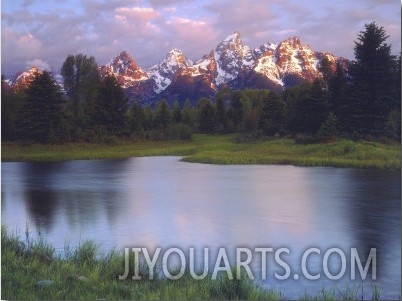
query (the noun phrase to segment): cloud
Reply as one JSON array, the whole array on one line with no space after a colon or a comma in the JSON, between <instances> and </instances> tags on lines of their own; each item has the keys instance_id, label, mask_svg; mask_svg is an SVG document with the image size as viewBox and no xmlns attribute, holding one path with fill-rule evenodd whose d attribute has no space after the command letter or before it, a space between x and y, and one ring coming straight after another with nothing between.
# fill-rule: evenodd
<instances>
[{"instance_id":1,"label":"cloud","mask_svg":"<svg viewBox=\"0 0 402 301\"><path fill-rule=\"evenodd\" d=\"M222 34L225 35L236 30L240 31L245 36L253 35L253 33L269 27L276 18L273 13L270 2L262 0L253 0L249 1L239 0L227 0L223 1L216 1L207 5L206 8L209 12L215 15L214 27Z\"/></svg>"},{"instance_id":2,"label":"cloud","mask_svg":"<svg viewBox=\"0 0 402 301\"><path fill-rule=\"evenodd\" d=\"M15 31L11 28L7 28L3 29L2 40L2 61L6 60L10 62L20 64L21 62L25 62L27 58L32 58L36 56L39 56L42 48L42 42L36 37L30 33L23 33ZM6 59L4 56L6 53Z\"/></svg>"},{"instance_id":3,"label":"cloud","mask_svg":"<svg viewBox=\"0 0 402 301\"><path fill-rule=\"evenodd\" d=\"M385 29L390 36L389 43L392 43L394 54L400 51L400 7L391 0L365 0L329 2L318 0L204 0L108 0L46 0L40 1L22 0L18 3L10 2L2 4L2 72L13 73L25 67L27 62L39 59L49 64L57 72L68 54L83 53L90 56L94 56L99 64L106 64L118 53L123 50L129 51L140 66L149 67L157 62L172 48L180 48L191 59L197 59L211 50L223 39L234 31L240 31L244 42L252 48L257 47L268 41L277 42L294 35L299 35L303 43L309 44L316 50L325 50L353 59L353 42L360 30L364 30L364 25L374 20Z\"/></svg>"},{"instance_id":4,"label":"cloud","mask_svg":"<svg viewBox=\"0 0 402 301\"><path fill-rule=\"evenodd\" d=\"M329 6L325 10L310 16L310 22L299 22L298 33L302 38L302 42L310 44L315 50L322 51L329 51L337 55L352 59L354 58L354 42L357 38L358 33L364 30L364 25L376 21L377 24L384 27L386 31L390 36L388 43L398 46L392 50L396 53L400 47L400 29L401 31L400 21L396 22L400 17L397 12L388 11L389 7L388 3L381 5L381 1L378 1L376 7L366 4L372 0L364 2L367 6L362 6L360 2L365 1L358 0L355 5L345 6ZM389 17L394 14L394 18Z\"/></svg>"},{"instance_id":5,"label":"cloud","mask_svg":"<svg viewBox=\"0 0 402 301\"><path fill-rule=\"evenodd\" d=\"M141 21L148 20L158 17L160 15L153 8L143 7L120 7L115 10L117 12L116 13L132 17L133 18L139 18Z\"/></svg>"},{"instance_id":6,"label":"cloud","mask_svg":"<svg viewBox=\"0 0 402 301\"><path fill-rule=\"evenodd\" d=\"M172 48L178 48L182 49L184 53L192 59L198 59L209 52L215 45L214 44L217 39L216 32L214 28L209 20L183 18L179 17L174 17L167 21L166 22L166 28L172 38L166 45Z\"/></svg>"},{"instance_id":7,"label":"cloud","mask_svg":"<svg viewBox=\"0 0 402 301\"><path fill-rule=\"evenodd\" d=\"M120 7L115 10L116 14L115 15L115 19L124 25L131 25L132 29L146 31L155 28L152 22L160 17L160 14L152 8L134 7ZM147 32L142 32L145 33Z\"/></svg>"},{"instance_id":8,"label":"cloud","mask_svg":"<svg viewBox=\"0 0 402 301\"><path fill-rule=\"evenodd\" d=\"M8 76L12 76L18 71L22 70L28 66L26 65L32 66L28 62L42 57L44 53L43 48L43 42L36 36L31 33L23 33L15 31L11 28L3 28L2 37L2 52L1 56L2 64L2 73ZM45 69L50 69L48 63Z\"/></svg>"},{"instance_id":9,"label":"cloud","mask_svg":"<svg viewBox=\"0 0 402 301\"><path fill-rule=\"evenodd\" d=\"M46 70L50 71L52 69L49 63L41 59L36 58L36 59L31 60L26 62L27 68L33 67L35 66L39 68L41 70Z\"/></svg>"},{"instance_id":10,"label":"cloud","mask_svg":"<svg viewBox=\"0 0 402 301\"><path fill-rule=\"evenodd\" d=\"M151 0L149 1L152 6L155 7L171 6L177 4L182 4L182 5L186 3L195 2L194 0Z\"/></svg>"},{"instance_id":11,"label":"cloud","mask_svg":"<svg viewBox=\"0 0 402 301\"><path fill-rule=\"evenodd\" d=\"M163 11L171 13L175 13L177 12L177 8L173 7L167 7L163 8Z\"/></svg>"}]
</instances>

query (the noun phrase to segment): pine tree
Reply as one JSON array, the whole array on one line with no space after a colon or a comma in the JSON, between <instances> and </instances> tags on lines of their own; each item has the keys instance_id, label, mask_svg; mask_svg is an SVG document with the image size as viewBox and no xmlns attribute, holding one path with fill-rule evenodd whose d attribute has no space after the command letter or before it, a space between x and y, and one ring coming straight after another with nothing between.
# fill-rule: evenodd
<instances>
[{"instance_id":1,"label":"pine tree","mask_svg":"<svg viewBox=\"0 0 402 301\"><path fill-rule=\"evenodd\" d=\"M380 135L384 128L387 118L395 103L396 103L397 93L395 89L395 76L394 67L396 64L395 57L391 55L391 46L386 43L388 36L383 27L378 27L375 22L365 25L365 30L360 32L354 48L355 54L355 60L350 66L350 74L352 81L352 86L351 105L348 117L350 122L350 126L349 131L354 131L360 134Z\"/></svg>"},{"instance_id":2,"label":"pine tree","mask_svg":"<svg viewBox=\"0 0 402 301\"><path fill-rule=\"evenodd\" d=\"M173 105L172 114L173 123L177 124L182 122L182 112L180 108L179 102L176 100Z\"/></svg>"},{"instance_id":3,"label":"pine tree","mask_svg":"<svg viewBox=\"0 0 402 301\"><path fill-rule=\"evenodd\" d=\"M216 115L216 120L217 128L218 132L223 132L227 131L228 127L228 123L227 110L226 105L230 102L231 92L227 87L226 87L221 90L215 95Z\"/></svg>"},{"instance_id":4,"label":"pine tree","mask_svg":"<svg viewBox=\"0 0 402 301\"><path fill-rule=\"evenodd\" d=\"M229 118L233 123L235 127L238 127L241 122L242 122L243 118L243 103L248 100L248 98L243 91L234 91L231 96L229 112L228 111L228 116Z\"/></svg>"},{"instance_id":5,"label":"pine tree","mask_svg":"<svg viewBox=\"0 0 402 301\"><path fill-rule=\"evenodd\" d=\"M183 124L187 125L191 128L194 128L196 122L195 121L195 114L194 109L191 105L191 101L188 99L187 98L183 106L182 115L182 120Z\"/></svg>"},{"instance_id":6,"label":"pine tree","mask_svg":"<svg viewBox=\"0 0 402 301\"><path fill-rule=\"evenodd\" d=\"M1 136L2 140L16 140L16 131L18 116L18 114L24 101L25 95L25 91L21 90L13 91L2 75L1 84Z\"/></svg>"},{"instance_id":7,"label":"pine tree","mask_svg":"<svg viewBox=\"0 0 402 301\"><path fill-rule=\"evenodd\" d=\"M155 121L155 127L161 129L166 130L169 126L171 124L172 118L169 106L166 100L162 100L158 105L156 110Z\"/></svg>"},{"instance_id":8,"label":"pine tree","mask_svg":"<svg viewBox=\"0 0 402 301\"><path fill-rule=\"evenodd\" d=\"M329 110L333 111L337 113L343 111L348 104L346 95L347 91L347 86L346 75L341 63L337 63L335 71L333 75L329 80L328 84L329 100Z\"/></svg>"},{"instance_id":9,"label":"pine tree","mask_svg":"<svg viewBox=\"0 0 402 301\"><path fill-rule=\"evenodd\" d=\"M140 104L136 101L134 101L131 110L131 125L130 129L132 133L136 134L142 132L145 128L146 127L145 122L145 114L144 110Z\"/></svg>"},{"instance_id":10,"label":"pine tree","mask_svg":"<svg viewBox=\"0 0 402 301\"><path fill-rule=\"evenodd\" d=\"M290 120L288 125L290 130L295 133L301 133L311 135L315 135L328 114L327 110L328 94L324 87L323 81L317 79L311 84L303 84L296 88L294 88L291 94L295 94L293 101L289 106L290 110L289 115Z\"/></svg>"},{"instance_id":11,"label":"pine tree","mask_svg":"<svg viewBox=\"0 0 402 301\"><path fill-rule=\"evenodd\" d=\"M64 88L68 97L71 101L72 120L73 134L79 138L81 131L86 129L91 122L95 113L95 104L99 91L101 85L101 81L99 73L98 66L94 57L88 57L82 54L78 54L76 55L69 55L64 62L62 66L61 71L64 81Z\"/></svg>"},{"instance_id":12,"label":"pine tree","mask_svg":"<svg viewBox=\"0 0 402 301\"><path fill-rule=\"evenodd\" d=\"M119 136L123 134L125 126L125 115L128 105L128 100L124 93L123 89L121 88L114 76L107 76L103 81L98 98L94 106L95 113L93 116L93 122L96 127L106 130L108 134Z\"/></svg>"},{"instance_id":13,"label":"pine tree","mask_svg":"<svg viewBox=\"0 0 402 301\"><path fill-rule=\"evenodd\" d=\"M335 68L334 63L330 61L327 57L324 57L321 61L318 67L318 69L321 73L326 87L327 89L330 81L333 77L335 72Z\"/></svg>"},{"instance_id":14,"label":"pine tree","mask_svg":"<svg viewBox=\"0 0 402 301\"><path fill-rule=\"evenodd\" d=\"M277 94L273 92L270 92L265 101L263 107L259 122L259 126L265 135L269 136L273 136L278 133L283 134L286 124L286 115L285 104Z\"/></svg>"},{"instance_id":15,"label":"pine tree","mask_svg":"<svg viewBox=\"0 0 402 301\"><path fill-rule=\"evenodd\" d=\"M225 106L223 98L217 95L215 98L216 106L216 119L218 130L218 131L223 132L226 127L227 120L225 119L227 118L226 115L227 115Z\"/></svg>"},{"instance_id":16,"label":"pine tree","mask_svg":"<svg viewBox=\"0 0 402 301\"><path fill-rule=\"evenodd\" d=\"M199 129L201 132L208 133L213 133L215 129L215 114L214 109L209 99L203 98L202 98L198 101L199 117Z\"/></svg>"},{"instance_id":17,"label":"pine tree","mask_svg":"<svg viewBox=\"0 0 402 301\"><path fill-rule=\"evenodd\" d=\"M317 133L317 137L323 140L329 141L333 141L338 135L339 134L338 127L338 121L335 115L331 112L330 112L326 119L321 126Z\"/></svg>"},{"instance_id":18,"label":"pine tree","mask_svg":"<svg viewBox=\"0 0 402 301\"><path fill-rule=\"evenodd\" d=\"M20 113L21 118L19 122L18 130L19 138L30 141L42 143L57 142L62 140L64 132L63 125L62 97L59 87L49 72L45 71L42 73L36 75L26 92L26 98Z\"/></svg>"}]
</instances>

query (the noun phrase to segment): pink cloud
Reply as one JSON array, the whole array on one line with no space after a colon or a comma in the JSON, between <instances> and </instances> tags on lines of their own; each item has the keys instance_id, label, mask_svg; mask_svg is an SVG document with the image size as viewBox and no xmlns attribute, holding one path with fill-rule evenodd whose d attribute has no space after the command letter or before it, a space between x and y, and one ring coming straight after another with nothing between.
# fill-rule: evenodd
<instances>
[{"instance_id":1,"label":"pink cloud","mask_svg":"<svg viewBox=\"0 0 402 301\"><path fill-rule=\"evenodd\" d=\"M36 66L37 67L42 70L46 70L51 71L52 68L48 62L41 59L36 58L36 59L31 60L26 62L26 64L28 68Z\"/></svg>"},{"instance_id":2,"label":"pink cloud","mask_svg":"<svg viewBox=\"0 0 402 301\"><path fill-rule=\"evenodd\" d=\"M2 39L2 49L8 53L10 53L15 58L23 57L27 55L27 54L31 56L39 53L42 47L42 42L31 33L21 33L14 30L10 28L6 28L3 32Z\"/></svg>"},{"instance_id":3,"label":"pink cloud","mask_svg":"<svg viewBox=\"0 0 402 301\"><path fill-rule=\"evenodd\" d=\"M171 13L175 13L177 12L177 8L173 7L167 7L163 8L163 11Z\"/></svg>"},{"instance_id":4,"label":"pink cloud","mask_svg":"<svg viewBox=\"0 0 402 301\"><path fill-rule=\"evenodd\" d=\"M117 16L125 17L130 19L134 21L135 22L142 21L147 21L161 17L160 16L160 14L152 8L132 7L133 8L124 7L120 7L115 10Z\"/></svg>"},{"instance_id":5,"label":"pink cloud","mask_svg":"<svg viewBox=\"0 0 402 301\"><path fill-rule=\"evenodd\" d=\"M216 33L210 21L202 19L200 20L195 20L187 18L178 17L174 17L167 21L166 20L167 29L175 39L170 44L172 48L180 48L187 53L195 54L197 59L211 50L215 46L214 44L217 39Z\"/></svg>"}]
</instances>

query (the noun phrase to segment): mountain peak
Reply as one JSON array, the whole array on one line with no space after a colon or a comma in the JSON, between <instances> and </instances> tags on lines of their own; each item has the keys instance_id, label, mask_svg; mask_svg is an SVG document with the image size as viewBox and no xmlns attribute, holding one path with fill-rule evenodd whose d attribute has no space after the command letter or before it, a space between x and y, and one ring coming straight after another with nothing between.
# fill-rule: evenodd
<instances>
[{"instance_id":1,"label":"mountain peak","mask_svg":"<svg viewBox=\"0 0 402 301\"><path fill-rule=\"evenodd\" d=\"M215 82L218 86L224 83L226 83L236 78L239 73L241 69L247 70L251 69L255 62L255 58L253 53L249 47L244 45L239 32L235 31L234 33L226 37L223 41L219 43L215 50L214 57L216 64L217 76Z\"/></svg>"},{"instance_id":2,"label":"mountain peak","mask_svg":"<svg viewBox=\"0 0 402 301\"><path fill-rule=\"evenodd\" d=\"M127 50L123 50L123 52L122 50L118 56L122 57L126 57L131 59L132 58L128 51Z\"/></svg>"},{"instance_id":3,"label":"mountain peak","mask_svg":"<svg viewBox=\"0 0 402 301\"><path fill-rule=\"evenodd\" d=\"M171 83L172 78L177 71L182 68L186 68L192 66L192 61L186 58L183 52L179 49L174 48L168 52L162 60L157 64L148 69L148 73L155 83L154 90L157 93L159 93L166 89Z\"/></svg>"},{"instance_id":4,"label":"mountain peak","mask_svg":"<svg viewBox=\"0 0 402 301\"><path fill-rule=\"evenodd\" d=\"M128 51L125 50L121 52L113 59L112 60L110 65L123 65L126 67L138 67L135 61Z\"/></svg>"},{"instance_id":5,"label":"mountain peak","mask_svg":"<svg viewBox=\"0 0 402 301\"><path fill-rule=\"evenodd\" d=\"M344 59L322 52L316 52L308 45L303 45L299 36L290 37L277 44L267 42L253 50L243 43L240 33L236 30L214 47L209 54L193 62L186 58L182 50L175 48L171 49L158 63L146 70L139 67L128 51L122 51L111 60L109 64L99 67L101 78L109 74L115 76L121 86L126 89L126 93L130 95L130 99L136 99L143 103L150 103L161 97L169 99L182 99L187 98L196 99L202 96L211 97L224 85L234 89L253 88L263 89L264 88L275 89L279 91L285 87L291 87L305 81L310 81L322 75L318 67L324 56L334 62L338 62ZM24 72L20 72L10 81L11 87L17 87L17 81L25 82L29 75L33 75L40 71L36 66Z\"/></svg>"},{"instance_id":6,"label":"mountain peak","mask_svg":"<svg viewBox=\"0 0 402 301\"><path fill-rule=\"evenodd\" d=\"M285 44L289 45L294 48L301 47L301 41L299 36L294 36L290 37L281 42L280 44Z\"/></svg>"},{"instance_id":7,"label":"mountain peak","mask_svg":"<svg viewBox=\"0 0 402 301\"><path fill-rule=\"evenodd\" d=\"M242 44L242 41L240 33L237 31L234 32L226 37L222 42L223 43L229 43Z\"/></svg>"},{"instance_id":8,"label":"mountain peak","mask_svg":"<svg viewBox=\"0 0 402 301\"><path fill-rule=\"evenodd\" d=\"M21 88L24 89L28 87L37 74L40 74L44 72L41 70L36 66L32 66L27 70L18 72L12 81L12 84L16 90Z\"/></svg>"},{"instance_id":9,"label":"mountain peak","mask_svg":"<svg viewBox=\"0 0 402 301\"><path fill-rule=\"evenodd\" d=\"M102 77L108 74L111 74L115 76L122 87L128 87L134 83L140 81L148 79L148 75L137 65L135 61L129 53L128 51L121 51L108 65L100 67L100 72Z\"/></svg>"},{"instance_id":10,"label":"mountain peak","mask_svg":"<svg viewBox=\"0 0 402 301\"><path fill-rule=\"evenodd\" d=\"M163 64L165 62L169 62L169 61L173 64L180 66L178 67L180 68L184 66L188 66L192 65L192 61L188 60L184 54L180 49L175 48L171 50L170 50L165 57L161 60L159 64Z\"/></svg>"},{"instance_id":11,"label":"mountain peak","mask_svg":"<svg viewBox=\"0 0 402 301\"><path fill-rule=\"evenodd\" d=\"M183 54L182 50L181 50L177 48L172 48L169 52L169 54L179 54L177 55Z\"/></svg>"}]
</instances>

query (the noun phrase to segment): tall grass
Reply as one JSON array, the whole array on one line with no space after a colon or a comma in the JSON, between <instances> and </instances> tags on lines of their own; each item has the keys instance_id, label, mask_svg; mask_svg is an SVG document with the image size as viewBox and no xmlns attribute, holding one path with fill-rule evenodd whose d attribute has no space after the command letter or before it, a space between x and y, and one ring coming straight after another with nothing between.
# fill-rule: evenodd
<instances>
[{"instance_id":1,"label":"tall grass","mask_svg":"<svg viewBox=\"0 0 402 301\"><path fill-rule=\"evenodd\" d=\"M131 274L123 281L118 278L124 271L124 257L113 251L104 256L98 256L98 245L92 241L81 243L74 251L66 247L65 254L56 254L53 247L41 239L37 240L22 241L19 237L7 233L6 228L2 225L1 234L1 298L11 300L35 300L39 299L56 300L66 299L71 300L99 300L103 299L120 300L134 299L139 300L187 300L192 299L231 300L280 300L287 299L286 292L275 289L258 286L246 277L242 277L237 281L235 268L233 270L234 280L229 280L226 274L220 274L216 280L212 280L211 273L202 280L194 280L187 267L183 277L176 281L170 280L157 272L153 280L149 280L149 271L145 265L140 265L139 273L144 279L139 281L131 280ZM358 299L357 288L346 289L324 288L314 294L305 293L298 298L304 300L345 300ZM379 285L372 284L372 297L374 301L381 298ZM134 263L130 260L130 271L133 271Z\"/></svg>"},{"instance_id":2,"label":"tall grass","mask_svg":"<svg viewBox=\"0 0 402 301\"><path fill-rule=\"evenodd\" d=\"M258 288L248 281L242 280L234 284L228 280L216 281L208 280L198 281L193 279L188 269L180 280L172 281L165 278L158 273L155 274L154 280L149 280L149 271L146 265L140 265L139 273L144 280L138 281L131 280L131 273L125 281L119 280L119 276L124 272L124 257L113 251L104 256L100 256L98 252L98 245L92 241L88 241L81 244L75 249L66 248L64 254L55 254L54 248L41 239L34 241L29 238L23 241L17 236L9 235L3 225L1 234L2 260L2 290L1 295L2 299L25 300L41 299L56 300L62 299L87 300L106 299L117 300L134 299L157 300L163 299L176 300L199 299L226 299L230 297L236 299L277 299L281 295ZM133 271L134 264L131 259L129 271Z\"/></svg>"},{"instance_id":3,"label":"tall grass","mask_svg":"<svg viewBox=\"0 0 402 301\"><path fill-rule=\"evenodd\" d=\"M131 142L127 141L122 141L114 145L82 144L48 145L35 145L21 146L16 144L2 143L2 161L59 161L81 159L117 159L130 157L175 155L184 157L182 161L215 164L290 164L300 166L322 166L387 169L399 169L401 165L401 152L400 143L384 144L376 142L356 142L349 140L340 140L336 142L304 145L295 143L294 139L277 139L255 142L236 143L233 135L194 135L191 141L150 141L144 140Z\"/></svg>"}]
</instances>

